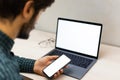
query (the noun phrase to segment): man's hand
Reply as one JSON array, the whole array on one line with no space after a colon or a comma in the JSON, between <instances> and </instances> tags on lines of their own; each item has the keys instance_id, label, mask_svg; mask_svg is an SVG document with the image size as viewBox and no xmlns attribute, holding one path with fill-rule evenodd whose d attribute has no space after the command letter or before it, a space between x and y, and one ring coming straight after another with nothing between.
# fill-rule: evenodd
<instances>
[{"instance_id":1,"label":"man's hand","mask_svg":"<svg viewBox=\"0 0 120 80\"><path fill-rule=\"evenodd\" d=\"M36 73L42 76L45 76L43 72L42 72L45 67L49 65L52 61L58 58L58 56L46 56L42 58L37 60L36 61L34 65L34 69L33 69L35 73ZM54 76L54 78L56 78L62 74L63 73L63 69L59 70Z\"/></svg>"}]
</instances>

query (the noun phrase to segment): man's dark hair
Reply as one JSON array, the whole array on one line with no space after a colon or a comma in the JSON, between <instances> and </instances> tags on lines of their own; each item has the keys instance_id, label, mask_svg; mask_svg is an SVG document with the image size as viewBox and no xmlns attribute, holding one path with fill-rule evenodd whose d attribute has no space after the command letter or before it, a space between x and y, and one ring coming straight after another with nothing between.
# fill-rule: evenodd
<instances>
[{"instance_id":1,"label":"man's dark hair","mask_svg":"<svg viewBox=\"0 0 120 80\"><path fill-rule=\"evenodd\" d=\"M24 7L26 2L30 0L0 0L0 18L13 19L15 19L17 15L19 15L21 11L22 11ZM51 6L51 4L55 1L53 0L32 0L34 1L33 6L35 10L35 14L38 14L39 11L43 9L45 9L50 6Z\"/></svg>"}]
</instances>

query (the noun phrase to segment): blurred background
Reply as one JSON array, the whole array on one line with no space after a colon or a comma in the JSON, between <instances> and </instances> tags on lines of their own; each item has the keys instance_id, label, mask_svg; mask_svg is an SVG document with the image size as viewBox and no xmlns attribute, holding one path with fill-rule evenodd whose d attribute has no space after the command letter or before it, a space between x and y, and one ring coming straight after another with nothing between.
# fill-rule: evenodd
<instances>
[{"instance_id":1,"label":"blurred background","mask_svg":"<svg viewBox=\"0 0 120 80\"><path fill-rule=\"evenodd\" d=\"M57 18L60 17L72 19L79 20L94 22L101 23L103 24L102 42L103 43L118 46L120 47L120 15L120 0L55 0L55 3L42 14L38 19L35 26L36 28L37 29L45 31L54 33L56 32Z\"/></svg>"}]
</instances>

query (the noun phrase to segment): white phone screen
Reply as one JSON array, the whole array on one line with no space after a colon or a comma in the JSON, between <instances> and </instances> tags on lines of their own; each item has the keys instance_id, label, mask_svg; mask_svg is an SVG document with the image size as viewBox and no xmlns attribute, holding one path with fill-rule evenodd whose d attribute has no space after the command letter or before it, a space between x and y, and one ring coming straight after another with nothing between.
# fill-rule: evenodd
<instances>
[{"instance_id":1,"label":"white phone screen","mask_svg":"<svg viewBox=\"0 0 120 80\"><path fill-rule=\"evenodd\" d=\"M68 64L71 60L71 59L64 55L61 56L56 60L44 69L43 71L49 78L53 76L55 73Z\"/></svg>"}]
</instances>

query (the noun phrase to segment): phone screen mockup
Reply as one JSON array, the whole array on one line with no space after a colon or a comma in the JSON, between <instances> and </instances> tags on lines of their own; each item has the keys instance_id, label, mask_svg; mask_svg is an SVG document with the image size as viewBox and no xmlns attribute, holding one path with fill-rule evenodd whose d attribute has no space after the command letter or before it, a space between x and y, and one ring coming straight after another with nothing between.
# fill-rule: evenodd
<instances>
[{"instance_id":1,"label":"phone screen mockup","mask_svg":"<svg viewBox=\"0 0 120 80\"><path fill-rule=\"evenodd\" d=\"M46 76L50 78L58 71L68 64L71 60L71 59L67 57L67 56L63 54L64 55L62 55L52 63L43 70L43 72Z\"/></svg>"}]
</instances>

